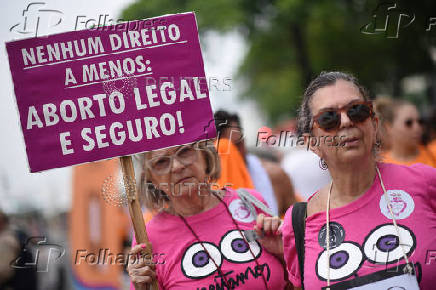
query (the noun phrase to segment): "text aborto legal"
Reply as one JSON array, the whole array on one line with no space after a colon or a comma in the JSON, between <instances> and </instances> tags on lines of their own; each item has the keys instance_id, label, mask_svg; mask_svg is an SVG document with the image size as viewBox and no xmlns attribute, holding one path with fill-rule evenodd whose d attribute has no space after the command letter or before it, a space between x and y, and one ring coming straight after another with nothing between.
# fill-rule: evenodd
<instances>
[{"instance_id":1,"label":"text aborto legal","mask_svg":"<svg viewBox=\"0 0 436 290\"><path fill-rule=\"evenodd\" d=\"M209 125L213 115L210 104L195 15L191 12L129 22L129 30L120 30L118 25L106 27L100 30L84 30L67 32L40 38L31 38L6 43L8 56L26 149L30 171L34 172L155 150L215 137L215 128Z\"/></svg>"},{"instance_id":2,"label":"text aborto legal","mask_svg":"<svg viewBox=\"0 0 436 290\"><path fill-rule=\"evenodd\" d=\"M81 97L76 99L64 100L60 103L59 108L54 103L48 103L41 106L28 106L27 130L52 126L62 121L67 123L99 117L105 117L109 114L120 114L125 111L126 103L123 93L114 90L108 98L107 94L97 94L90 97ZM127 120L125 126L120 122L113 122L109 128L109 139L113 145L123 145L127 136L131 141L138 142L144 139L158 138L162 135L173 135L178 124L180 133L184 132L182 116L180 111L176 111L176 117L169 113L163 114L159 119L155 117L146 117L142 120L138 118L134 120ZM176 84L177 91L174 82L161 82L159 89L154 84L145 86L145 94L141 92L139 88L133 88L136 110L143 110L162 105L171 105L184 102L207 98L207 94L200 91L200 78L192 78L194 90L192 90L188 79L180 79L180 84ZM94 128L84 127L81 132L82 139L88 143L82 145L83 151L90 151L96 147L101 148L109 146L109 142L105 141L107 128L104 124ZM70 132L63 132L59 135L63 155L74 153L73 149L67 147L72 143L68 138ZM111 108L108 113L105 107ZM95 134L95 143L93 136Z\"/></svg>"}]
</instances>

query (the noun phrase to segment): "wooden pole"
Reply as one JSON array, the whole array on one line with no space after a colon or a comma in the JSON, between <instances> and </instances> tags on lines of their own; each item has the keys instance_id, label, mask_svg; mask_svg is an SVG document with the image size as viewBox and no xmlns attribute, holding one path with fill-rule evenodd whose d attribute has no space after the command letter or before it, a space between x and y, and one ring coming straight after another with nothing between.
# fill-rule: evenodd
<instances>
[{"instance_id":1,"label":"wooden pole","mask_svg":"<svg viewBox=\"0 0 436 290\"><path fill-rule=\"evenodd\" d=\"M123 175L123 180L126 193L127 194L129 211L133 226L137 243L146 245L146 249L144 251L146 257L150 257L150 261L152 264L152 246L147 236L146 229L141 208L139 200L137 194L136 189L136 185L134 169L132 160L132 156L121 156L120 159ZM153 279L151 286L151 290L158 290L158 284L156 279Z\"/></svg>"}]
</instances>

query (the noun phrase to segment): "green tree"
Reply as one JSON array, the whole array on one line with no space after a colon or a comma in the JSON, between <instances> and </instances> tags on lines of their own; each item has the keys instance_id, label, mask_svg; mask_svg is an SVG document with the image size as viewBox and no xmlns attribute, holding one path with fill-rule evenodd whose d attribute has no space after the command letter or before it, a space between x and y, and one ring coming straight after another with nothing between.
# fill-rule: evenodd
<instances>
[{"instance_id":1,"label":"green tree","mask_svg":"<svg viewBox=\"0 0 436 290\"><path fill-rule=\"evenodd\" d=\"M239 69L239 76L248 84L243 96L257 100L273 122L284 116L288 117L294 115L304 88L315 75L324 70L342 70L354 73L373 92L383 92L396 96L402 95L400 82L404 77L414 74L423 74L430 75L435 70L430 55L430 49L436 36L426 31L431 11L436 11L436 2L432 0L423 0L418 3L409 1L398 1L388 4L373 0L316 0L216 0L212 1L196 0L139 0L124 10L123 16L126 20L146 18L164 14L191 11L196 12L200 33L210 30L225 31L236 28L243 34L250 48ZM396 8L389 11L390 23L387 33L363 34L360 29L367 24L374 23L373 12L376 16L377 26L385 19L386 8L396 4ZM405 28L408 18L399 18L401 13L415 16L414 21ZM395 34L397 19L401 19L399 38L388 38Z\"/></svg>"}]
</instances>

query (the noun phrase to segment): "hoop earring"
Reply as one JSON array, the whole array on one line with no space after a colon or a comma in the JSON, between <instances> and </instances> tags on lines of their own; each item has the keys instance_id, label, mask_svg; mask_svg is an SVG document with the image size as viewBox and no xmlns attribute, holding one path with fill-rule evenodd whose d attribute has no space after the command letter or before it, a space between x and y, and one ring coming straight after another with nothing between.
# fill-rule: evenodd
<instances>
[{"instance_id":1,"label":"hoop earring","mask_svg":"<svg viewBox=\"0 0 436 290\"><path fill-rule=\"evenodd\" d=\"M324 159L320 158L319 163L319 167L323 170L327 170L328 168L328 166Z\"/></svg>"}]
</instances>

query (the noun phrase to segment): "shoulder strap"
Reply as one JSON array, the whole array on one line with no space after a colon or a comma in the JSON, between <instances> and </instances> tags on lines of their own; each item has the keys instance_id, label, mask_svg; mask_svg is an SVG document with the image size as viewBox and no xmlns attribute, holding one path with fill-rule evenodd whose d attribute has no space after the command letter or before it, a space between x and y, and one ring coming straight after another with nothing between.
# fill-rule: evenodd
<instances>
[{"instance_id":1,"label":"shoulder strap","mask_svg":"<svg viewBox=\"0 0 436 290\"><path fill-rule=\"evenodd\" d=\"M307 202L298 202L294 204L292 212L292 224L295 236L295 241L298 257L299 266L301 278L302 289L304 290L304 263L305 249L304 245L305 237L305 221L307 213Z\"/></svg>"}]
</instances>

